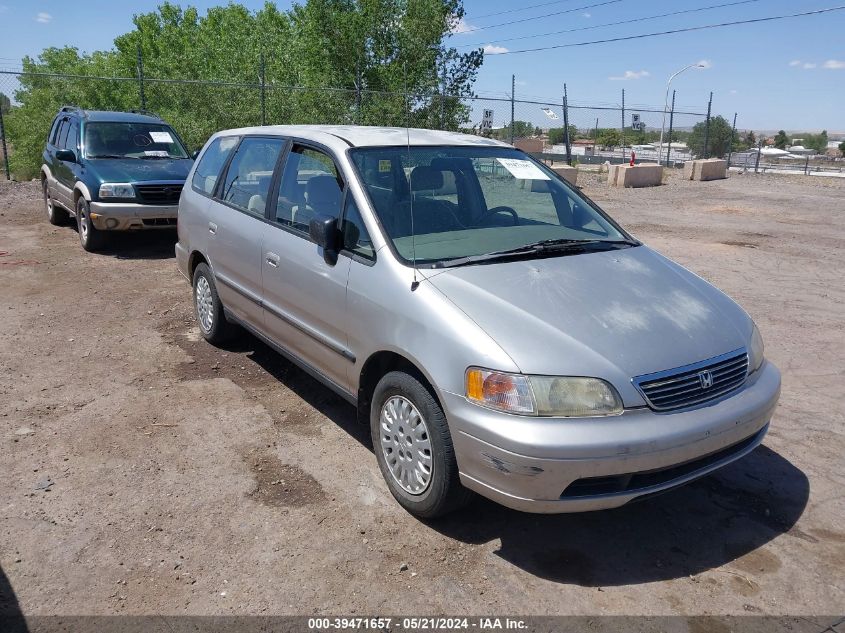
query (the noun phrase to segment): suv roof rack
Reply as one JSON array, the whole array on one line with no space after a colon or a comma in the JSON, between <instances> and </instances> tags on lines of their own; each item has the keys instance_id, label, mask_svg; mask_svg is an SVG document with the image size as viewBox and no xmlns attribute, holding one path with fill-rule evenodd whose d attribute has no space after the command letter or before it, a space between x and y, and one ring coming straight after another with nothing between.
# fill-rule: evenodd
<instances>
[{"instance_id":1,"label":"suv roof rack","mask_svg":"<svg viewBox=\"0 0 845 633\"><path fill-rule=\"evenodd\" d=\"M128 112L135 114L145 115L161 119L159 115L152 111L145 109L130 109Z\"/></svg>"}]
</instances>

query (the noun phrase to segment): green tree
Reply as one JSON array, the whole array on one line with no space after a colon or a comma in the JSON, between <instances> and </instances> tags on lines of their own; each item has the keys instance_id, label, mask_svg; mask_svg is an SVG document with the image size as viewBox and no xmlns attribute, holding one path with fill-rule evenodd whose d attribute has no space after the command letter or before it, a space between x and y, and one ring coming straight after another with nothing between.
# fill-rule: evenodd
<instances>
[{"instance_id":1,"label":"green tree","mask_svg":"<svg viewBox=\"0 0 845 633\"><path fill-rule=\"evenodd\" d=\"M469 110L461 98L469 96L484 55L480 49L462 53L448 45L451 30L464 14L461 0L308 0L282 12L270 1L254 12L239 4L213 7L201 16L195 7L183 8L165 1L155 12L134 15L134 29L116 38L112 49L85 55L71 47L46 49L36 58L23 59L24 71L106 77L135 77L138 49L143 55L146 107L168 120L192 148L197 148L216 130L261 123L261 103L258 85L263 53L266 84L266 114L268 123L350 123L458 128L469 120ZM44 140L53 117L61 105L70 103L91 109L125 110L141 106L137 81L67 79L22 75L15 99L21 105L10 112L9 137L14 146L14 169L37 173ZM183 84L155 80L189 79L218 82Z\"/></svg>"},{"instance_id":2,"label":"green tree","mask_svg":"<svg viewBox=\"0 0 845 633\"><path fill-rule=\"evenodd\" d=\"M530 123L519 120L515 120L512 124L513 128L513 137L516 139L529 137L533 134L534 126ZM506 125L505 127L493 131L492 137L502 140L509 140L511 135L511 125Z\"/></svg>"},{"instance_id":3,"label":"green tree","mask_svg":"<svg viewBox=\"0 0 845 633\"><path fill-rule=\"evenodd\" d=\"M757 142L755 133L751 130L749 130L742 139L742 143L747 147L752 147L756 146Z\"/></svg>"},{"instance_id":4,"label":"green tree","mask_svg":"<svg viewBox=\"0 0 845 633\"><path fill-rule=\"evenodd\" d=\"M780 130L774 138L774 147L778 149L785 149L789 143L789 139L786 134L785 130Z\"/></svg>"},{"instance_id":5,"label":"green tree","mask_svg":"<svg viewBox=\"0 0 845 633\"><path fill-rule=\"evenodd\" d=\"M549 143L553 145L557 145L565 143L565 128L561 127L562 128L553 128L549 130ZM573 124L569 124L569 128L570 142L575 139L578 133L577 127Z\"/></svg>"},{"instance_id":6,"label":"green tree","mask_svg":"<svg viewBox=\"0 0 845 633\"><path fill-rule=\"evenodd\" d=\"M828 134L826 130L824 130L819 134L808 134L804 135L804 145L806 148L815 150L820 153L824 153L826 151L828 142Z\"/></svg>"},{"instance_id":7,"label":"green tree","mask_svg":"<svg viewBox=\"0 0 845 633\"><path fill-rule=\"evenodd\" d=\"M9 97L4 93L0 93L0 112L5 115L9 113L11 109L11 101Z\"/></svg>"},{"instance_id":8,"label":"green tree","mask_svg":"<svg viewBox=\"0 0 845 633\"><path fill-rule=\"evenodd\" d=\"M612 149L618 146L622 143L622 137L620 131L614 128L598 128L597 144L606 149Z\"/></svg>"},{"instance_id":9,"label":"green tree","mask_svg":"<svg viewBox=\"0 0 845 633\"><path fill-rule=\"evenodd\" d=\"M843 142L839 144L839 149L842 154L845 155L845 142Z\"/></svg>"},{"instance_id":10,"label":"green tree","mask_svg":"<svg viewBox=\"0 0 845 633\"><path fill-rule=\"evenodd\" d=\"M692 153L698 157L705 157L722 158L728 153L732 139L735 139L731 124L722 116L716 116L710 119L709 136L706 129L706 122L697 123L693 128L687 142ZM705 139L707 135L707 148L705 148Z\"/></svg>"}]
</instances>

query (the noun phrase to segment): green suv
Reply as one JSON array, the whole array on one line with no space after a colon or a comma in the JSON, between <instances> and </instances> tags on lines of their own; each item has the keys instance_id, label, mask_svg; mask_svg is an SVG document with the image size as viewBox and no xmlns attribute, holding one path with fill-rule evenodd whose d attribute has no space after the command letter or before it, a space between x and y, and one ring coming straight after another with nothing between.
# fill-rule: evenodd
<instances>
[{"instance_id":1,"label":"green suv","mask_svg":"<svg viewBox=\"0 0 845 633\"><path fill-rule=\"evenodd\" d=\"M82 246L86 251L97 251L105 246L109 231L175 227L182 188L193 161L182 141L173 129L158 116L144 111L122 112L84 110L74 106L65 106L59 111L52 124L43 154L41 177L45 205L49 221L57 225L67 222L70 216L75 217Z\"/></svg>"}]
</instances>

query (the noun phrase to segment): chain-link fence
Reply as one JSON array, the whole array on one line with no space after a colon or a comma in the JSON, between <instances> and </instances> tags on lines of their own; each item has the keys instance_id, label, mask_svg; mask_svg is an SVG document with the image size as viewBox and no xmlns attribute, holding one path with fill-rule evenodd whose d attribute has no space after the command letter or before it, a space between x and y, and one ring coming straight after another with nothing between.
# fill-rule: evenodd
<instances>
[{"instance_id":1,"label":"chain-link fence","mask_svg":"<svg viewBox=\"0 0 845 633\"><path fill-rule=\"evenodd\" d=\"M283 86L264 81L262 72L255 83L157 78L140 75L133 77L103 77L0 70L0 93L11 97L0 119L5 171L26 179L37 174L45 137L53 118L61 105L75 105L85 109L128 111L134 109L153 111L173 126L192 150L200 147L213 132L223 129L266 124L343 124L414 127L459 131L498 138L546 160L586 163L625 162L632 159L676 164L695 156L708 156L709 106L698 109L676 106L674 95L670 107L626 105L623 90L618 103L588 105L564 95L557 101L519 99L512 88L507 97L456 96L424 91L406 93L303 86ZM689 142L696 129L697 145Z\"/></svg>"}]
</instances>

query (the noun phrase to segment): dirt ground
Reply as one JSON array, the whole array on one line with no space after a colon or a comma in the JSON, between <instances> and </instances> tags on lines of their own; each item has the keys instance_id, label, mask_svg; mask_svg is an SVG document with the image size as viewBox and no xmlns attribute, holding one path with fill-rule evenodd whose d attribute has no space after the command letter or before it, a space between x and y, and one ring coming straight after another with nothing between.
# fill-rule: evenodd
<instances>
[{"instance_id":1,"label":"dirt ground","mask_svg":"<svg viewBox=\"0 0 845 633\"><path fill-rule=\"evenodd\" d=\"M423 523L404 513L390 496L380 476L365 429L356 424L352 408L248 335L222 351L201 341L191 311L190 288L174 266L174 233L123 235L106 254L84 254L73 228L48 225L36 183L0 183L0 588L26 615L121 614L740 614L836 615L845 612L845 405L845 282L845 181L736 174L726 181L692 184L674 176L662 188L609 191L594 174L583 177L584 190L638 237L722 288L745 307L761 327L769 358L783 370L783 395L765 444L739 463L677 491L617 510L578 515L534 516L505 509L483 500L445 520Z\"/></svg>"}]
</instances>

